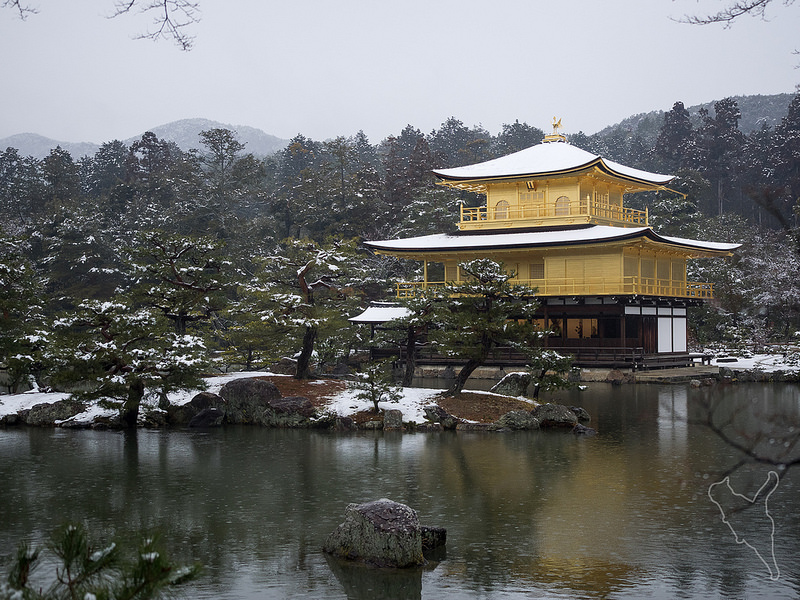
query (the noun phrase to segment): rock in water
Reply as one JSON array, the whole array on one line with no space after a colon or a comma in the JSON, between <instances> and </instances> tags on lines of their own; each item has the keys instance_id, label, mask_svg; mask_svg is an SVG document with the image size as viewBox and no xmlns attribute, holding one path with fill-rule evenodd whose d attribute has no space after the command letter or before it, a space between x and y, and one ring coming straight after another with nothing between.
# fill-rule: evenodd
<instances>
[{"instance_id":1,"label":"rock in water","mask_svg":"<svg viewBox=\"0 0 800 600\"><path fill-rule=\"evenodd\" d=\"M503 415L494 423L494 427L498 429L521 430L528 430L539 429L540 425L538 418L528 411L517 410L508 412Z\"/></svg>"},{"instance_id":2,"label":"rock in water","mask_svg":"<svg viewBox=\"0 0 800 600\"><path fill-rule=\"evenodd\" d=\"M538 406L531 412L539 420L541 428L554 427L566 427L573 428L578 422L578 417L570 408L559 404L548 403Z\"/></svg>"},{"instance_id":3,"label":"rock in water","mask_svg":"<svg viewBox=\"0 0 800 600\"><path fill-rule=\"evenodd\" d=\"M431 405L423 408L425 417L429 422L441 424L445 430L456 429L457 425L463 421L448 413L441 407L437 405Z\"/></svg>"},{"instance_id":4,"label":"rock in water","mask_svg":"<svg viewBox=\"0 0 800 600\"><path fill-rule=\"evenodd\" d=\"M422 532L416 511L403 504L386 499L360 504L351 504L346 507L345 521L329 535L323 547L324 552L340 558L358 561L377 566L401 568L422 565L425 561L422 551Z\"/></svg>"},{"instance_id":5,"label":"rock in water","mask_svg":"<svg viewBox=\"0 0 800 600\"><path fill-rule=\"evenodd\" d=\"M201 411L189 421L188 426L192 428L205 428L221 426L224 420L224 413L220 410L212 406Z\"/></svg>"}]
</instances>

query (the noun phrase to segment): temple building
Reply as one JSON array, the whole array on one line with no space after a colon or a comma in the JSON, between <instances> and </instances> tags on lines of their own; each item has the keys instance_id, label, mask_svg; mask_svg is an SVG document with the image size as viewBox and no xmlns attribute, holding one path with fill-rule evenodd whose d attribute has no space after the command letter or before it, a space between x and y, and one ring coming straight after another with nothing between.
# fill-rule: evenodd
<instances>
[{"instance_id":1,"label":"temple building","mask_svg":"<svg viewBox=\"0 0 800 600\"><path fill-rule=\"evenodd\" d=\"M570 145L555 125L553 134L545 137L544 142L507 156L472 165L434 171L441 185L485 195L485 205L474 208L461 207L457 233L365 242L375 252L423 262L423 280L397 283L397 297L411 296L429 287L463 279L458 264L476 258L489 258L504 264L516 282L535 288L540 307L537 324L552 331L546 345L574 355L576 365L605 365L638 367L679 365L689 363L687 309L714 296L711 283L687 281L687 260L730 256L739 244L710 242L659 235L649 225L649 213L625 207L626 195L639 192L665 190L673 177L627 167Z\"/></svg>"}]
</instances>

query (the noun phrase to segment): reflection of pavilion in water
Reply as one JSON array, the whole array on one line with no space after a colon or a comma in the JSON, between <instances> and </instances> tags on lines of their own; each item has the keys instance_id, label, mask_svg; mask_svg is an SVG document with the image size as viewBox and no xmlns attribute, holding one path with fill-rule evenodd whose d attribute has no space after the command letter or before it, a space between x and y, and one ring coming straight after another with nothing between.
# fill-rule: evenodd
<instances>
[{"instance_id":1,"label":"reflection of pavilion in water","mask_svg":"<svg viewBox=\"0 0 800 600\"><path fill-rule=\"evenodd\" d=\"M687 451L688 435L688 395L686 386L666 386L658 390L658 441L659 453L663 455L685 455Z\"/></svg>"}]
</instances>

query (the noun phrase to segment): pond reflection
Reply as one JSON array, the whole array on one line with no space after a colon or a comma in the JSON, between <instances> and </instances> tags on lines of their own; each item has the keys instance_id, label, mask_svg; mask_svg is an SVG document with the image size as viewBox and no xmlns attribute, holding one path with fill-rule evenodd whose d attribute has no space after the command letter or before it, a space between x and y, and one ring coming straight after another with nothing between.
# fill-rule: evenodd
<instances>
[{"instance_id":1,"label":"pond reflection","mask_svg":"<svg viewBox=\"0 0 800 600\"><path fill-rule=\"evenodd\" d=\"M792 598L797 596L800 499L792 470L770 499L776 525L775 554L782 572L775 582L754 553L736 542L707 491L738 460L739 454L697 422L709 406L737 417L736 426L750 432L774 412L800 423L797 386L748 385L694 389L684 386L595 386L583 392L561 392L556 400L586 407L599 434L590 438L558 432L399 434L270 430L240 427L208 431L141 431L136 435L114 432L0 429L0 560L8 558L20 539L39 542L65 520L79 521L107 537L130 537L142 529L158 528L178 561L201 561L205 574L186 594L194 598L440 598L642 598ZM343 520L345 505L384 497L408 504L417 511L423 524L448 528L447 553L423 569L378 571L327 559L320 550L325 537ZM761 465L737 470L731 478L733 489L754 494L770 468ZM763 532L763 512L741 511L739 527Z\"/></svg>"}]
</instances>

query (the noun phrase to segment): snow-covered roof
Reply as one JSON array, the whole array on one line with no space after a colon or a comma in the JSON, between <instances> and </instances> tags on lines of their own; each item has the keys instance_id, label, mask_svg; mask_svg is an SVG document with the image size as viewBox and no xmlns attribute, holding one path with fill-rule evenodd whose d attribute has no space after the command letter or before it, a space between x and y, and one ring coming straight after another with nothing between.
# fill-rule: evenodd
<instances>
[{"instance_id":1,"label":"snow-covered roof","mask_svg":"<svg viewBox=\"0 0 800 600\"><path fill-rule=\"evenodd\" d=\"M529 176L535 178L581 171L595 166L610 175L634 181L658 186L667 184L674 176L647 172L622 165L563 142L549 142L536 145L505 156L480 163L454 168L434 170L434 174L447 181L499 179L523 177Z\"/></svg>"},{"instance_id":2,"label":"snow-covered roof","mask_svg":"<svg viewBox=\"0 0 800 600\"><path fill-rule=\"evenodd\" d=\"M364 242L368 247L392 253L411 255L423 251L452 252L466 250L517 249L581 245L646 238L651 241L714 254L727 254L738 248L741 244L720 243L662 236L658 235L649 227L627 228L597 225L542 229L523 232L438 234L402 239Z\"/></svg>"},{"instance_id":3,"label":"snow-covered roof","mask_svg":"<svg viewBox=\"0 0 800 600\"><path fill-rule=\"evenodd\" d=\"M392 303L376 303L371 305L360 314L349 319L350 322L368 324L381 323L404 318L410 315L410 311L406 308Z\"/></svg>"}]
</instances>

